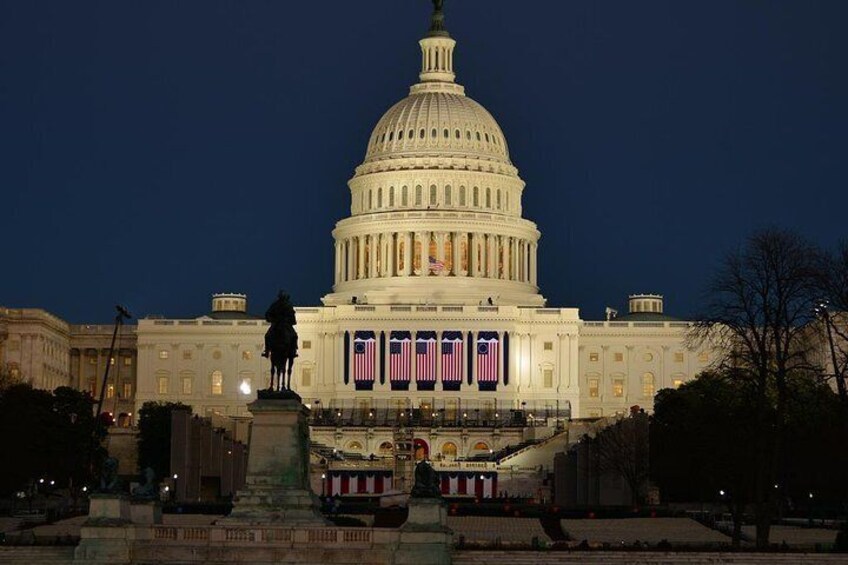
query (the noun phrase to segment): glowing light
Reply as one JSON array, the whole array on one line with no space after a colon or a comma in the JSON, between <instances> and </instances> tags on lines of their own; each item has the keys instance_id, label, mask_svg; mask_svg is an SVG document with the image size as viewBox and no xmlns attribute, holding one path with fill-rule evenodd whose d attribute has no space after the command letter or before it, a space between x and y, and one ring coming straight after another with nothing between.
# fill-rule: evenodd
<instances>
[{"instance_id":1,"label":"glowing light","mask_svg":"<svg viewBox=\"0 0 848 565\"><path fill-rule=\"evenodd\" d=\"M242 393L243 394L247 395L251 394L252 390L251 389L250 383L245 380L243 381L242 381L239 388Z\"/></svg>"}]
</instances>

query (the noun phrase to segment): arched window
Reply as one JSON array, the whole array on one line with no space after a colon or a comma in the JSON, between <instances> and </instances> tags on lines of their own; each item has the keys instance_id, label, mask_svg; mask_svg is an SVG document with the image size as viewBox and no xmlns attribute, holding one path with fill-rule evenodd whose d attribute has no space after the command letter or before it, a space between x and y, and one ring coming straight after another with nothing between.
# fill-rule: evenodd
<instances>
[{"instance_id":1,"label":"arched window","mask_svg":"<svg viewBox=\"0 0 848 565\"><path fill-rule=\"evenodd\" d=\"M459 191L459 205L464 207L466 204L466 190L464 186L460 186Z\"/></svg>"},{"instance_id":2,"label":"arched window","mask_svg":"<svg viewBox=\"0 0 848 565\"><path fill-rule=\"evenodd\" d=\"M655 379L654 374L650 372L645 372L642 377L642 387L643 397L648 398L653 398L655 391Z\"/></svg>"},{"instance_id":3,"label":"arched window","mask_svg":"<svg viewBox=\"0 0 848 565\"><path fill-rule=\"evenodd\" d=\"M420 139L424 139L426 132L424 128L421 128L419 134Z\"/></svg>"},{"instance_id":4,"label":"arched window","mask_svg":"<svg viewBox=\"0 0 848 565\"><path fill-rule=\"evenodd\" d=\"M461 134L459 129L456 129L455 132L455 137L456 139L460 139L461 138Z\"/></svg>"},{"instance_id":5,"label":"arched window","mask_svg":"<svg viewBox=\"0 0 848 565\"><path fill-rule=\"evenodd\" d=\"M505 210L508 211L510 210L509 193L507 190L504 194L505 198Z\"/></svg>"},{"instance_id":6,"label":"arched window","mask_svg":"<svg viewBox=\"0 0 848 565\"><path fill-rule=\"evenodd\" d=\"M479 207L479 188L475 186L473 189L473 193L472 204L475 207Z\"/></svg>"},{"instance_id":7,"label":"arched window","mask_svg":"<svg viewBox=\"0 0 848 565\"><path fill-rule=\"evenodd\" d=\"M211 395L223 395L223 375L220 370L216 370L211 373Z\"/></svg>"},{"instance_id":8,"label":"arched window","mask_svg":"<svg viewBox=\"0 0 848 565\"><path fill-rule=\"evenodd\" d=\"M368 208L366 209L371 210L373 207L373 191L369 189L368 194Z\"/></svg>"},{"instance_id":9,"label":"arched window","mask_svg":"<svg viewBox=\"0 0 848 565\"><path fill-rule=\"evenodd\" d=\"M421 206L422 204L422 187L418 184L415 189L415 205L417 206Z\"/></svg>"},{"instance_id":10,"label":"arched window","mask_svg":"<svg viewBox=\"0 0 848 565\"><path fill-rule=\"evenodd\" d=\"M383 192L382 187L379 187L378 190L377 202L377 206L378 208L382 208L383 202Z\"/></svg>"},{"instance_id":11,"label":"arched window","mask_svg":"<svg viewBox=\"0 0 848 565\"><path fill-rule=\"evenodd\" d=\"M488 444L487 443L482 441L477 441L474 445L472 449L475 451L487 451L490 449Z\"/></svg>"},{"instance_id":12,"label":"arched window","mask_svg":"<svg viewBox=\"0 0 848 565\"><path fill-rule=\"evenodd\" d=\"M485 207L487 208L491 208L491 190L488 186L486 189L486 194Z\"/></svg>"},{"instance_id":13,"label":"arched window","mask_svg":"<svg viewBox=\"0 0 848 565\"><path fill-rule=\"evenodd\" d=\"M402 140L403 138L404 133L403 130L399 130L398 133L398 140Z\"/></svg>"},{"instance_id":14,"label":"arched window","mask_svg":"<svg viewBox=\"0 0 848 565\"><path fill-rule=\"evenodd\" d=\"M354 440L354 441L349 442L346 449L350 451L360 451L363 449L362 444L358 441Z\"/></svg>"},{"instance_id":15,"label":"arched window","mask_svg":"<svg viewBox=\"0 0 848 565\"><path fill-rule=\"evenodd\" d=\"M441 450L441 454L443 458L451 460L456 458L457 454L457 445L451 441L447 441L442 445Z\"/></svg>"},{"instance_id":16,"label":"arched window","mask_svg":"<svg viewBox=\"0 0 848 565\"><path fill-rule=\"evenodd\" d=\"M432 128L431 132L431 136L432 138L436 138L437 136L437 132L436 128Z\"/></svg>"},{"instance_id":17,"label":"arched window","mask_svg":"<svg viewBox=\"0 0 848 565\"><path fill-rule=\"evenodd\" d=\"M413 140L414 136L414 132L413 129L410 129L408 132L408 139Z\"/></svg>"},{"instance_id":18,"label":"arched window","mask_svg":"<svg viewBox=\"0 0 848 565\"><path fill-rule=\"evenodd\" d=\"M382 457L388 457L392 455L393 451L393 444L389 441L383 441L378 447L378 455Z\"/></svg>"},{"instance_id":19,"label":"arched window","mask_svg":"<svg viewBox=\"0 0 848 565\"><path fill-rule=\"evenodd\" d=\"M449 131L446 127L443 131L443 137L446 139L450 138L449 137Z\"/></svg>"},{"instance_id":20,"label":"arched window","mask_svg":"<svg viewBox=\"0 0 848 565\"><path fill-rule=\"evenodd\" d=\"M402 187L401 202L401 206L405 207L408 206L408 189L407 185Z\"/></svg>"},{"instance_id":21,"label":"arched window","mask_svg":"<svg viewBox=\"0 0 848 565\"><path fill-rule=\"evenodd\" d=\"M466 133L466 138L469 142L471 139L471 134L470 130L467 130Z\"/></svg>"},{"instance_id":22,"label":"arched window","mask_svg":"<svg viewBox=\"0 0 848 565\"><path fill-rule=\"evenodd\" d=\"M448 206L452 206L452 190L450 185L445 186L445 205Z\"/></svg>"},{"instance_id":23,"label":"arched window","mask_svg":"<svg viewBox=\"0 0 848 565\"><path fill-rule=\"evenodd\" d=\"M395 189L394 187L390 187L389 192L389 207L394 207L395 205Z\"/></svg>"},{"instance_id":24,"label":"arched window","mask_svg":"<svg viewBox=\"0 0 848 565\"><path fill-rule=\"evenodd\" d=\"M499 188L496 193L496 208L500 210L501 208L501 191Z\"/></svg>"},{"instance_id":25,"label":"arched window","mask_svg":"<svg viewBox=\"0 0 848 565\"><path fill-rule=\"evenodd\" d=\"M437 189L436 185L431 185L430 187L429 204L434 207L437 203Z\"/></svg>"},{"instance_id":26,"label":"arched window","mask_svg":"<svg viewBox=\"0 0 848 565\"><path fill-rule=\"evenodd\" d=\"M487 132L485 135L485 139L486 143L489 143L489 135Z\"/></svg>"},{"instance_id":27,"label":"arched window","mask_svg":"<svg viewBox=\"0 0 848 565\"><path fill-rule=\"evenodd\" d=\"M478 142L481 141L481 136L479 131L477 131L476 134L476 139Z\"/></svg>"},{"instance_id":28,"label":"arched window","mask_svg":"<svg viewBox=\"0 0 848 565\"><path fill-rule=\"evenodd\" d=\"M392 131L393 132L389 132L389 139L388 137L389 142L393 141L394 132Z\"/></svg>"}]
</instances>

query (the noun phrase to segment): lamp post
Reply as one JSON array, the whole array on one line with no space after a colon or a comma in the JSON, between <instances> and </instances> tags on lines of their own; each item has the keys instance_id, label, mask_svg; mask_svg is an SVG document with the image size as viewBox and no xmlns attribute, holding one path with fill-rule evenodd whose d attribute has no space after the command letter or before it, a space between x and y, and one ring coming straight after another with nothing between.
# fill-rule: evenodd
<instances>
[{"instance_id":1,"label":"lamp post","mask_svg":"<svg viewBox=\"0 0 848 565\"><path fill-rule=\"evenodd\" d=\"M115 324L110 346L108 357L97 406L96 417L99 418L101 413L105 397L110 368L112 363L117 335L125 319L133 318L126 308L120 305L116 305L117 314L115 318Z\"/></svg>"}]
</instances>

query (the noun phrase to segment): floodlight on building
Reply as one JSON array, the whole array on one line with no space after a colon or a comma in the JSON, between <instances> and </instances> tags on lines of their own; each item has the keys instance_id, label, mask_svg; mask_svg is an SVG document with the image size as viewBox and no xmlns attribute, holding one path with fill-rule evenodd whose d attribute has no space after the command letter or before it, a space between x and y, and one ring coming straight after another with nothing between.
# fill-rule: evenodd
<instances>
[{"instance_id":1,"label":"floodlight on building","mask_svg":"<svg viewBox=\"0 0 848 565\"><path fill-rule=\"evenodd\" d=\"M248 395L252 392L250 383L246 380L243 380L240 385L240 390L243 394Z\"/></svg>"}]
</instances>

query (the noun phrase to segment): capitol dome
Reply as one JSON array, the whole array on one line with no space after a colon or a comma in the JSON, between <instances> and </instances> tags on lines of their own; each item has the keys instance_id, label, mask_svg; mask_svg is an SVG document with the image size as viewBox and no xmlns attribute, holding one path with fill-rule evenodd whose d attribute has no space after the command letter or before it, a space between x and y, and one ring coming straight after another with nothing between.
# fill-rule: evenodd
<instances>
[{"instance_id":1,"label":"capitol dome","mask_svg":"<svg viewBox=\"0 0 848 565\"><path fill-rule=\"evenodd\" d=\"M464 87L456 83L452 56L457 42L446 32L442 10L435 10L429 32L419 43L422 52L419 82L411 86L409 95L384 112L369 138L365 157L348 183L351 193L350 217L339 221L333 233L336 245L335 283L332 293L323 297L324 304L505 304L539 306L545 303L536 286L536 251L540 235L534 223L523 218L521 202L524 184L510 159L507 141L497 122L483 106L466 96Z\"/></svg>"}]
</instances>

